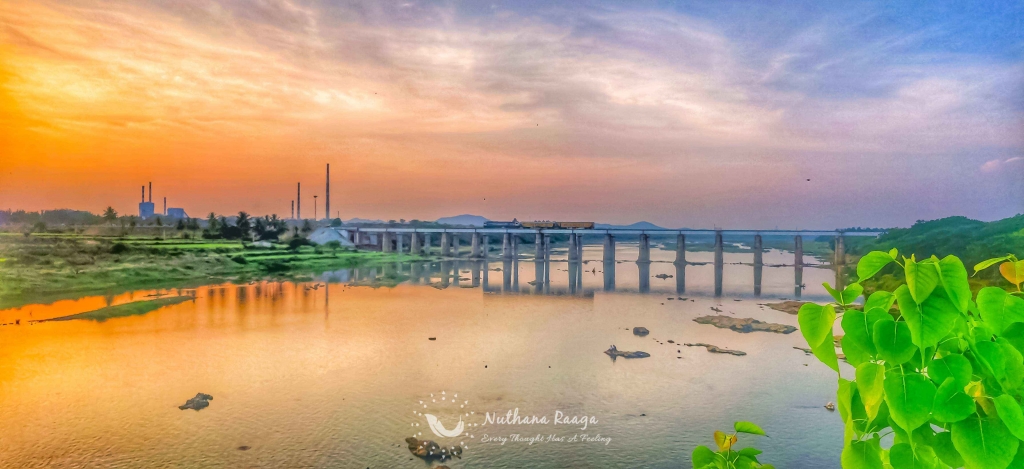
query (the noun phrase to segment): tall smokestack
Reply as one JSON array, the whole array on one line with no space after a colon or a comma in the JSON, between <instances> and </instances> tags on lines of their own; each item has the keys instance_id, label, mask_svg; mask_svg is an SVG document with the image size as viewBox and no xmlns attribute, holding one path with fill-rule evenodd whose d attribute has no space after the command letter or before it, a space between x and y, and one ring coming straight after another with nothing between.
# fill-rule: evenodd
<instances>
[{"instance_id":1,"label":"tall smokestack","mask_svg":"<svg viewBox=\"0 0 1024 469\"><path fill-rule=\"evenodd\" d=\"M142 189L142 198L141 202L144 203L146 200L146 195L145 197L146 191L146 187L147 186L143 185L141 191Z\"/></svg>"},{"instance_id":2,"label":"tall smokestack","mask_svg":"<svg viewBox=\"0 0 1024 469\"><path fill-rule=\"evenodd\" d=\"M296 217L297 219L301 219L301 183L297 183L297 188L296 211Z\"/></svg>"},{"instance_id":3,"label":"tall smokestack","mask_svg":"<svg viewBox=\"0 0 1024 469\"><path fill-rule=\"evenodd\" d=\"M326 171L326 183L325 206L325 214L326 214L325 218L330 219L330 166L331 165L327 164Z\"/></svg>"},{"instance_id":4,"label":"tall smokestack","mask_svg":"<svg viewBox=\"0 0 1024 469\"><path fill-rule=\"evenodd\" d=\"M152 184L153 183L149 182L149 202L152 202Z\"/></svg>"},{"instance_id":5,"label":"tall smokestack","mask_svg":"<svg viewBox=\"0 0 1024 469\"><path fill-rule=\"evenodd\" d=\"M292 200L291 203L291 218L294 219L295 217L295 200Z\"/></svg>"},{"instance_id":6,"label":"tall smokestack","mask_svg":"<svg viewBox=\"0 0 1024 469\"><path fill-rule=\"evenodd\" d=\"M163 215L166 216L167 214L167 199L165 196L163 199Z\"/></svg>"}]
</instances>

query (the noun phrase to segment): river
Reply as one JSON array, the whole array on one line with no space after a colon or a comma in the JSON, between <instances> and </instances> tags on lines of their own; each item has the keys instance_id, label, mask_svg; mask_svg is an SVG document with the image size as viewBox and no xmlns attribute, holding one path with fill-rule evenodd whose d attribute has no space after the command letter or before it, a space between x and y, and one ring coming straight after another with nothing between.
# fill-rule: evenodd
<instances>
[{"instance_id":1,"label":"river","mask_svg":"<svg viewBox=\"0 0 1024 469\"><path fill-rule=\"evenodd\" d=\"M20 319L23 324L0 328L0 467L255 467L426 468L432 465L412 456L403 439L412 436L465 447L462 458L444 463L454 468L593 467L690 468L689 455L695 445L713 446L712 431L731 429L733 420L749 420L762 426L770 438L741 435L737 448L751 444L765 451L760 459L781 468L838 468L842 441L842 419L822 406L835 399L836 374L795 347L806 347L800 334L740 333L694 322L694 317L720 314L797 326L796 316L766 308L762 303L795 298L791 252L766 251L759 295L755 293L750 253L726 253L718 297L712 252L690 252L684 273L671 263L675 253L655 248L650 266L620 260L636 258L637 246L619 244L616 264L602 263L600 247L585 247L583 264L571 269L562 251L547 265L527 261L439 263L329 272L308 283L272 282L210 285L186 291L196 299L144 314L99 322L86 320L32 322L178 291L140 291L109 297L87 297L0 311L0 324ZM821 282L835 282L835 272L825 266L806 266L801 299L827 301ZM208 408L198 411L177 408L199 391L215 396ZM436 415L447 431L464 422L458 437L436 437L424 415ZM602 352L614 344L620 350L649 352L650 358L613 360ZM744 356L714 354L683 342L704 342L748 353ZM381 274L403 281L392 288L368 280ZM518 411L519 423L510 424L494 418ZM651 330L645 338L631 333L639 325ZM454 266L458 276L442 278Z\"/></svg>"}]
</instances>

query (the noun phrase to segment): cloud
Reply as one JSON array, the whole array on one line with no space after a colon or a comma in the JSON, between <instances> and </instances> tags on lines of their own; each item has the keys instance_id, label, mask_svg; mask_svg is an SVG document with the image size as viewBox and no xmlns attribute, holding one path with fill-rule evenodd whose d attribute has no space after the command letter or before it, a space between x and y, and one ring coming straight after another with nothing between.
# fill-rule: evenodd
<instances>
[{"instance_id":1,"label":"cloud","mask_svg":"<svg viewBox=\"0 0 1024 469\"><path fill-rule=\"evenodd\" d=\"M1024 157L1012 157L1004 160L996 159L989 160L982 164L979 169L983 172L988 173L999 171L1005 168L1009 165L1019 163L1024 161Z\"/></svg>"}]
</instances>

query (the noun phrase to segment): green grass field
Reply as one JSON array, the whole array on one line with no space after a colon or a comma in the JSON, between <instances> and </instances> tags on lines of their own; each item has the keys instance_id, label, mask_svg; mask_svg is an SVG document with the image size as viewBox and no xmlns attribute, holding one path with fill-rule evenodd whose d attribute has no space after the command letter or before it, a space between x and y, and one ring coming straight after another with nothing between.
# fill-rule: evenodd
<instances>
[{"instance_id":1,"label":"green grass field","mask_svg":"<svg viewBox=\"0 0 1024 469\"><path fill-rule=\"evenodd\" d=\"M223 281L275 278L302 280L316 273L341 268L415 258L407 254L403 255L342 249L334 250L306 246L293 250L277 243L269 248L260 248L234 241L170 239L81 235L71 234L42 234L0 233L0 258L5 259L0 265L0 309L36 302L49 301L91 294L106 294L147 288L188 287Z\"/></svg>"}]
</instances>

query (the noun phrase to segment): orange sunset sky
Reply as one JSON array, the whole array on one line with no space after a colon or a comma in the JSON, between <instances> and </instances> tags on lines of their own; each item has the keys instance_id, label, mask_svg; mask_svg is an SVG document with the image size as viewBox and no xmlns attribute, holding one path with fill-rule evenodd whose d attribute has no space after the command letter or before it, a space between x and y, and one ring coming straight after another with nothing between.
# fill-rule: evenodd
<instances>
[{"instance_id":1,"label":"orange sunset sky","mask_svg":"<svg viewBox=\"0 0 1024 469\"><path fill-rule=\"evenodd\" d=\"M109 204L122 213L136 213L140 186L152 180L157 201L164 197L193 216L239 212L287 215L297 182L303 183L303 213L312 215L313 193L323 196L324 164L332 166L332 210L343 218L426 219L472 212L493 219L570 219L617 223L645 220L669 227L824 228L907 225L916 220L958 215L991 220L1024 212L1024 62L1020 37L995 34L1007 26L997 20L963 31L969 17L896 10L862 1L857 8L794 6L763 11L728 2L696 3L691 7L654 3L516 2L512 3L247 1L0 1L0 209L76 208L99 212ZM1004 16L1014 12L966 11L962 15Z\"/></svg>"}]
</instances>

